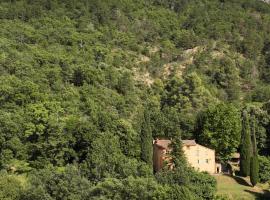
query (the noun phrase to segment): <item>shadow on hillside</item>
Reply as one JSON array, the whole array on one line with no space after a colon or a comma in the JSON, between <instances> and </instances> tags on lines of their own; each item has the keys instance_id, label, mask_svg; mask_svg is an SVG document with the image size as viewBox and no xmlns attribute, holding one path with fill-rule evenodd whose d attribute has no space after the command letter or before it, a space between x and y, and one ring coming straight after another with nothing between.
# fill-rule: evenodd
<instances>
[{"instance_id":1,"label":"shadow on hillside","mask_svg":"<svg viewBox=\"0 0 270 200\"><path fill-rule=\"evenodd\" d=\"M245 186L251 186L246 180L240 177L237 176L225 175L231 177L232 178L239 184Z\"/></svg>"},{"instance_id":2,"label":"shadow on hillside","mask_svg":"<svg viewBox=\"0 0 270 200\"><path fill-rule=\"evenodd\" d=\"M247 192L253 195L254 195L257 200L269 200L270 198L270 192L267 190L263 190L263 193L255 192L256 191L245 190L245 192Z\"/></svg>"}]
</instances>

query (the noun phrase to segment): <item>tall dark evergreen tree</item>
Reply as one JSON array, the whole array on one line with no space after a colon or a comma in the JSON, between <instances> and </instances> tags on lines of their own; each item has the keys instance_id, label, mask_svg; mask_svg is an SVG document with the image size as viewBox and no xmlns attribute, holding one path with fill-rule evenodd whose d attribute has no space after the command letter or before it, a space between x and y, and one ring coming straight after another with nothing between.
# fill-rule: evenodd
<instances>
[{"instance_id":1,"label":"tall dark evergreen tree","mask_svg":"<svg viewBox=\"0 0 270 200\"><path fill-rule=\"evenodd\" d=\"M186 161L182 147L183 147L180 135L179 136L175 136L173 139L171 144L172 152L171 154L173 163L174 165L174 167L178 168L180 166L186 166Z\"/></svg>"},{"instance_id":2,"label":"tall dark evergreen tree","mask_svg":"<svg viewBox=\"0 0 270 200\"><path fill-rule=\"evenodd\" d=\"M258 183L259 177L259 169L258 156L256 140L256 123L255 118L256 117L252 116L251 120L251 124L252 142L252 154L250 166L250 180L252 185L254 186Z\"/></svg>"},{"instance_id":3,"label":"tall dark evergreen tree","mask_svg":"<svg viewBox=\"0 0 270 200\"><path fill-rule=\"evenodd\" d=\"M240 169L241 175L245 177L249 175L250 171L250 166L251 148L251 143L250 128L249 115L246 110L244 110L242 116L242 134L241 138L240 155Z\"/></svg>"},{"instance_id":4,"label":"tall dark evergreen tree","mask_svg":"<svg viewBox=\"0 0 270 200\"><path fill-rule=\"evenodd\" d=\"M251 167L250 174L250 180L252 185L254 186L258 183L259 177L259 168L258 157L257 155L253 155L255 156L251 157L251 164L250 169Z\"/></svg>"},{"instance_id":5,"label":"tall dark evergreen tree","mask_svg":"<svg viewBox=\"0 0 270 200\"><path fill-rule=\"evenodd\" d=\"M144 116L142 124L141 133L141 159L147 163L147 164L152 165L153 163L153 143L152 132L151 128L149 111L146 109L144 112Z\"/></svg>"}]
</instances>

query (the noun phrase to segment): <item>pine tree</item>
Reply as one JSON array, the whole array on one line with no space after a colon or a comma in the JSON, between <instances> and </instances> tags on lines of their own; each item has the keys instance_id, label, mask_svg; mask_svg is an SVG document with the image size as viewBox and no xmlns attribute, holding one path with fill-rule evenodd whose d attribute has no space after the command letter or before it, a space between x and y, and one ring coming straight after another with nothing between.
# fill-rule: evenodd
<instances>
[{"instance_id":1,"label":"pine tree","mask_svg":"<svg viewBox=\"0 0 270 200\"><path fill-rule=\"evenodd\" d=\"M142 124L141 133L141 159L147 163L148 164L152 166L153 162L153 141L151 128L150 123L150 116L148 110L146 109L144 113L144 116Z\"/></svg>"},{"instance_id":2,"label":"pine tree","mask_svg":"<svg viewBox=\"0 0 270 200\"><path fill-rule=\"evenodd\" d=\"M241 138L240 155L240 171L241 175L245 177L249 175L250 171L250 166L251 148L251 141L250 130L249 117L247 111L243 111L242 122L242 134Z\"/></svg>"},{"instance_id":3,"label":"pine tree","mask_svg":"<svg viewBox=\"0 0 270 200\"><path fill-rule=\"evenodd\" d=\"M255 118L253 115L251 122L252 141L252 154L250 166L250 180L253 186L254 186L258 183L259 175L259 169L258 156L256 140L256 123Z\"/></svg>"}]
</instances>

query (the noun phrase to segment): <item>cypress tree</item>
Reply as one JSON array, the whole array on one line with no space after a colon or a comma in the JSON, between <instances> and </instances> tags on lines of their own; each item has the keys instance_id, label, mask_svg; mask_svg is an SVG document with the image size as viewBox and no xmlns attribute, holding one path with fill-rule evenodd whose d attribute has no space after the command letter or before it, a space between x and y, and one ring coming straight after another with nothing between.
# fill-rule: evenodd
<instances>
[{"instance_id":1,"label":"cypress tree","mask_svg":"<svg viewBox=\"0 0 270 200\"><path fill-rule=\"evenodd\" d=\"M180 135L179 136L175 136L172 141L171 146L172 150L171 154L173 163L175 168L186 166L187 162L186 164L186 159L184 155L183 148L182 148L183 146L182 141Z\"/></svg>"},{"instance_id":2,"label":"cypress tree","mask_svg":"<svg viewBox=\"0 0 270 200\"><path fill-rule=\"evenodd\" d=\"M259 169L258 157L257 155L253 155L255 156L251 157L251 163L250 180L252 185L254 186L258 183L259 175L258 173Z\"/></svg>"},{"instance_id":3,"label":"cypress tree","mask_svg":"<svg viewBox=\"0 0 270 200\"><path fill-rule=\"evenodd\" d=\"M257 151L256 136L255 131L256 133L256 125L255 118L253 115L251 122L252 141L252 155L250 169L250 180L252 185L254 186L258 183L259 175L259 170L258 155Z\"/></svg>"},{"instance_id":4,"label":"cypress tree","mask_svg":"<svg viewBox=\"0 0 270 200\"><path fill-rule=\"evenodd\" d=\"M153 162L153 142L150 120L150 116L147 109L144 112L144 116L142 124L141 133L141 159L147 163L148 164L152 166Z\"/></svg>"},{"instance_id":5,"label":"cypress tree","mask_svg":"<svg viewBox=\"0 0 270 200\"><path fill-rule=\"evenodd\" d=\"M250 166L251 148L252 148L251 145L250 126L249 117L247 112L248 111L244 110L242 116L242 134L241 138L240 155L240 171L241 175L245 177L249 175L250 171Z\"/></svg>"}]
</instances>

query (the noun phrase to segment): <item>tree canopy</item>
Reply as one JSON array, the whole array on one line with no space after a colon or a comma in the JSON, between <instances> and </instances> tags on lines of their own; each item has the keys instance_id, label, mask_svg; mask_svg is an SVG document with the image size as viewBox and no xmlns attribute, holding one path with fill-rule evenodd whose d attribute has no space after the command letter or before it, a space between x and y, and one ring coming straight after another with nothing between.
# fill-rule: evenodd
<instances>
[{"instance_id":1,"label":"tree canopy","mask_svg":"<svg viewBox=\"0 0 270 200\"><path fill-rule=\"evenodd\" d=\"M0 0L0 178L0 198L10 200L61 199L89 199L89 195L98 199L121 199L127 195L132 199L214 199L216 187L215 182L209 175L200 173L188 168L184 162L178 162L178 169L154 175L151 165L152 137L172 138L180 143L182 139L197 139L198 143L215 149L218 155L225 160L229 158L231 153L236 151L240 144L241 112L248 105L247 113L253 113L256 124L256 138L259 156L269 156L270 144L270 103L270 47L270 6L262 1L254 0L120 0ZM179 143L175 147L182 148Z\"/></svg>"},{"instance_id":2,"label":"tree canopy","mask_svg":"<svg viewBox=\"0 0 270 200\"><path fill-rule=\"evenodd\" d=\"M206 144L211 148L215 149L218 156L222 159L227 160L231 157L232 153L236 152L237 149L240 143L241 131L241 117L238 109L234 106L230 104L220 104L216 106L208 108L204 113L200 116L199 121L200 126L198 127L199 129L198 139L201 143Z\"/></svg>"}]
</instances>

